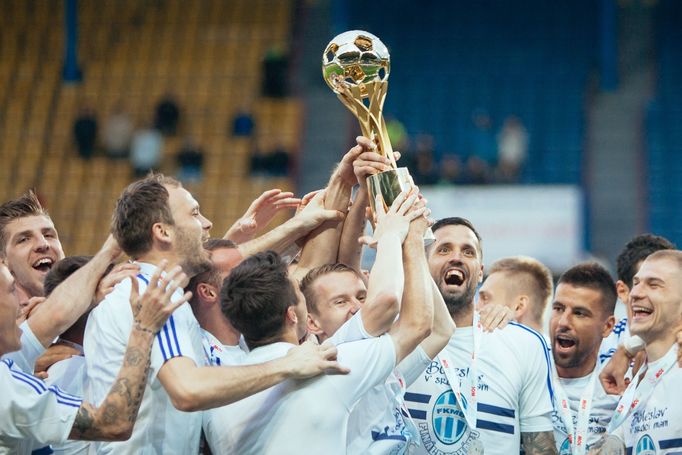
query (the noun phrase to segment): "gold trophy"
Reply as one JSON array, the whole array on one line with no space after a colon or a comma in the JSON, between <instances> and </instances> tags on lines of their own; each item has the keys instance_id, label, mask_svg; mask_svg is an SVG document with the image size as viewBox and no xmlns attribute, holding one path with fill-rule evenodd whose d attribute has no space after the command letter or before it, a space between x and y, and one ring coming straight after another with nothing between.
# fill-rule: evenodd
<instances>
[{"instance_id":1,"label":"gold trophy","mask_svg":"<svg viewBox=\"0 0 682 455\"><path fill-rule=\"evenodd\" d=\"M373 211L377 193L382 195L385 211L400 193L415 184L406 167L397 167L382 111L387 91L388 79L390 71L390 56L388 50L378 37L365 31L354 30L342 33L332 39L324 51L322 69L324 79L340 100L358 118L363 136L373 140L377 145L377 153L388 158L393 169L369 176L367 182L370 204ZM430 228L425 235L425 242L430 243L435 239Z\"/></svg>"}]
</instances>

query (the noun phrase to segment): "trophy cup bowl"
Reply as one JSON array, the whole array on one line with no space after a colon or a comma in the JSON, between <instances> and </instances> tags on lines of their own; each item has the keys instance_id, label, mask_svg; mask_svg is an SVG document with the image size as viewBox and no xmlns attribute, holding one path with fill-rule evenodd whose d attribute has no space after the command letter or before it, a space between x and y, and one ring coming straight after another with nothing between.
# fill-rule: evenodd
<instances>
[{"instance_id":1,"label":"trophy cup bowl","mask_svg":"<svg viewBox=\"0 0 682 455\"><path fill-rule=\"evenodd\" d=\"M390 55L386 47L379 38L368 32L360 30L353 30L339 34L329 42L323 54L322 71L324 80L341 101L358 119L363 135L376 143L377 153L389 159L392 169L367 177L367 183L371 208L375 212L375 199L377 194L381 194L384 202L384 209L388 208L400 193L414 185L408 169L397 167L382 111L386 95L390 68ZM431 243L436 239L429 228L424 237L426 245Z\"/></svg>"}]
</instances>

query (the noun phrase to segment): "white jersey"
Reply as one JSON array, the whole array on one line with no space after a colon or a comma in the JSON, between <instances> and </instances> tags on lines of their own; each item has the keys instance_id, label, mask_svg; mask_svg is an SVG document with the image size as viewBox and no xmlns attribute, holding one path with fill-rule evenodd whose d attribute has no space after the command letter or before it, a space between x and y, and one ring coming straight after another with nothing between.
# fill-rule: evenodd
<instances>
[{"instance_id":1,"label":"white jersey","mask_svg":"<svg viewBox=\"0 0 682 455\"><path fill-rule=\"evenodd\" d=\"M29 325L28 321L24 321L20 326L22 333L20 340L21 342L21 349L4 355L3 354L2 359L11 359L15 366L24 372L33 373L36 360L47 350L40 342L34 334Z\"/></svg>"},{"instance_id":2,"label":"white jersey","mask_svg":"<svg viewBox=\"0 0 682 455\"><path fill-rule=\"evenodd\" d=\"M176 410L157 376L159 371L166 361L181 356L190 358L199 366L205 366L203 351L201 331L189 305L185 303L174 312L156 336L152 347L150 373L131 438L124 442L95 443L98 453L126 453L139 455L156 453L173 454L189 454L198 452L201 424L201 413L189 413ZM122 364L133 322L129 301L131 285L130 279L117 284L114 289L90 314L86 328L84 347L87 370L86 398L98 406L103 401L115 380ZM154 265L139 263L141 272L137 277L140 295L145 291L147 283L155 269ZM178 300L183 293L179 288L173 298Z\"/></svg>"},{"instance_id":3,"label":"white jersey","mask_svg":"<svg viewBox=\"0 0 682 455\"><path fill-rule=\"evenodd\" d=\"M541 432L552 431L552 395L549 352L542 335L525 326L513 322L503 329L481 333L480 350L477 357L477 411L476 428L469 428L464 415L461 411L441 363L436 359L407 391L405 398L411 415L417 424L422 440L422 446L416 453L437 455L452 454L463 455L467 453L472 444L483 444L485 455L507 455L520 453L521 432ZM474 339L474 327L458 327L444 350L452 363L455 371L460 379L460 388L465 391L470 380L469 375Z\"/></svg>"},{"instance_id":4,"label":"white jersey","mask_svg":"<svg viewBox=\"0 0 682 455\"><path fill-rule=\"evenodd\" d=\"M84 397L84 382L86 378L85 367L85 358L81 355L77 355L60 361L54 364L47 370L48 376L45 380L46 385L51 386L56 386L60 389L74 396ZM53 453L59 455L83 455L87 454L91 445L90 441L69 440L63 443L52 444L47 447L49 451L45 453Z\"/></svg>"},{"instance_id":5,"label":"white jersey","mask_svg":"<svg viewBox=\"0 0 682 455\"><path fill-rule=\"evenodd\" d=\"M205 431L208 443L213 453L224 454L285 455L289 454L314 453L329 455L346 454L346 431L349 413L358 399L374 386L384 382L395 366L395 347L390 335L338 345L338 360L341 365L350 368L350 375L325 375L303 381L288 380L235 403L206 412ZM287 343L274 343L253 350L249 353L246 364L256 364L283 357L294 345Z\"/></svg>"},{"instance_id":6,"label":"white jersey","mask_svg":"<svg viewBox=\"0 0 682 455\"><path fill-rule=\"evenodd\" d=\"M2 359L0 363L0 429L0 454L31 454L31 448L44 446L50 443L61 443L67 440L81 404L81 399L64 392L55 386L47 386L42 380L23 372L9 359Z\"/></svg>"},{"instance_id":7,"label":"white jersey","mask_svg":"<svg viewBox=\"0 0 682 455\"><path fill-rule=\"evenodd\" d=\"M413 383L432 361L420 346L414 352L404 359L385 381L369 390L354 407L349 417L347 439L347 453L352 454L396 454L403 453L409 445L419 444L419 437L412 421L409 416L404 400L405 388ZM364 327L360 310L341 326L329 339L334 345L370 338Z\"/></svg>"},{"instance_id":8,"label":"white jersey","mask_svg":"<svg viewBox=\"0 0 682 455\"><path fill-rule=\"evenodd\" d=\"M674 364L671 369L661 377L648 398L642 397L644 401L623 423L621 427L628 455L670 455L682 453L682 405L680 405L680 391L682 387L682 369ZM676 357L678 348L676 343L665 356L655 362L651 362L648 366L648 370L655 371L672 356Z\"/></svg>"},{"instance_id":9,"label":"white jersey","mask_svg":"<svg viewBox=\"0 0 682 455\"><path fill-rule=\"evenodd\" d=\"M588 450L603 437L619 400L619 396L607 394L597 378L594 384L594 394L592 398L592 406L588 421L586 446ZM559 378L560 386L566 395L572 415L573 428L576 428L578 411L580 400L585 394L591 378L591 374L580 378ZM561 413L556 407L552 414L555 442L560 455L571 455L571 451L566 426L562 419ZM597 366L597 374L601 367Z\"/></svg>"},{"instance_id":10,"label":"white jersey","mask_svg":"<svg viewBox=\"0 0 682 455\"><path fill-rule=\"evenodd\" d=\"M612 331L602 342L599 351L599 362L603 363L611 358L617 349L619 344L620 344L626 339L630 337L627 316L618 321L615 325Z\"/></svg>"},{"instance_id":11,"label":"white jersey","mask_svg":"<svg viewBox=\"0 0 682 455\"><path fill-rule=\"evenodd\" d=\"M249 351L244 341L244 337L240 337L239 345L225 345L208 331L202 329L202 342L207 364L211 366L229 366L240 365L244 362Z\"/></svg>"}]
</instances>

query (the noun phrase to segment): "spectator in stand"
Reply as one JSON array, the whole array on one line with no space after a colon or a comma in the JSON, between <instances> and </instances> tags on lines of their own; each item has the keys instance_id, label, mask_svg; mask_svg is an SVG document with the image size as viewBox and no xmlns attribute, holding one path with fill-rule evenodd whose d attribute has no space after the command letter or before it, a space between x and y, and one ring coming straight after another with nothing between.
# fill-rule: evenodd
<instances>
[{"instance_id":1,"label":"spectator in stand","mask_svg":"<svg viewBox=\"0 0 682 455\"><path fill-rule=\"evenodd\" d=\"M180 118L180 111L177 103L171 94L166 94L157 105L156 109L155 126L162 134L170 136L175 135Z\"/></svg>"},{"instance_id":2,"label":"spectator in stand","mask_svg":"<svg viewBox=\"0 0 682 455\"><path fill-rule=\"evenodd\" d=\"M472 115L473 128L471 132L469 143L470 152L467 161L468 181L475 184L485 183L490 182L491 172L495 165L497 149L492 128L492 121L487 111L480 109L476 109Z\"/></svg>"},{"instance_id":3,"label":"spectator in stand","mask_svg":"<svg viewBox=\"0 0 682 455\"><path fill-rule=\"evenodd\" d=\"M78 116L75 121L73 129L74 137L78 150L79 155L83 158L88 159L94 154L97 134L97 120L93 109L87 105L81 108Z\"/></svg>"},{"instance_id":4,"label":"spectator in stand","mask_svg":"<svg viewBox=\"0 0 682 455\"><path fill-rule=\"evenodd\" d=\"M131 163L136 177L141 177L145 175L150 171L158 168L161 161L161 155L163 143L163 138L161 134L158 130L150 128L144 128L135 132L132 141L130 157Z\"/></svg>"},{"instance_id":5,"label":"spectator in stand","mask_svg":"<svg viewBox=\"0 0 682 455\"><path fill-rule=\"evenodd\" d=\"M498 159L497 178L499 181L512 183L518 181L520 171L527 157L528 145L528 136L527 131L519 117L513 115L506 118L502 128L497 137L498 149Z\"/></svg>"},{"instance_id":6,"label":"spectator in stand","mask_svg":"<svg viewBox=\"0 0 682 455\"><path fill-rule=\"evenodd\" d=\"M252 135L254 127L254 121L249 109L241 107L235 115L233 120L232 131L232 135L236 137L249 137Z\"/></svg>"},{"instance_id":7,"label":"spectator in stand","mask_svg":"<svg viewBox=\"0 0 682 455\"><path fill-rule=\"evenodd\" d=\"M412 174L416 184L419 185L432 185L437 183L439 179L438 170L434 156L434 141L432 136L428 135L420 135L416 141L415 164L414 172Z\"/></svg>"},{"instance_id":8,"label":"spectator in stand","mask_svg":"<svg viewBox=\"0 0 682 455\"><path fill-rule=\"evenodd\" d=\"M288 57L285 52L280 46L276 45L270 47L265 56L263 62L263 71L264 77L262 90L265 97L281 98L288 95Z\"/></svg>"},{"instance_id":9,"label":"spectator in stand","mask_svg":"<svg viewBox=\"0 0 682 455\"><path fill-rule=\"evenodd\" d=\"M463 182L462 169L462 162L460 156L456 154L448 154L443 157L440 167L440 178L439 183L444 185L451 184L458 184Z\"/></svg>"},{"instance_id":10,"label":"spectator in stand","mask_svg":"<svg viewBox=\"0 0 682 455\"><path fill-rule=\"evenodd\" d=\"M280 177L287 176L289 173L290 157L283 143L278 143L268 157L268 164L267 166L269 174L274 177Z\"/></svg>"},{"instance_id":11,"label":"spectator in stand","mask_svg":"<svg viewBox=\"0 0 682 455\"><path fill-rule=\"evenodd\" d=\"M203 170L204 154L202 149L198 147L192 138L188 136L185 141L177 156L177 161L180 168L178 176L182 182L199 182L203 177Z\"/></svg>"},{"instance_id":12,"label":"spectator in stand","mask_svg":"<svg viewBox=\"0 0 682 455\"><path fill-rule=\"evenodd\" d=\"M106 152L108 157L116 159L128 157L130 146L133 130L133 124L129 115L124 109L122 104L118 103L104 125L102 138Z\"/></svg>"}]
</instances>

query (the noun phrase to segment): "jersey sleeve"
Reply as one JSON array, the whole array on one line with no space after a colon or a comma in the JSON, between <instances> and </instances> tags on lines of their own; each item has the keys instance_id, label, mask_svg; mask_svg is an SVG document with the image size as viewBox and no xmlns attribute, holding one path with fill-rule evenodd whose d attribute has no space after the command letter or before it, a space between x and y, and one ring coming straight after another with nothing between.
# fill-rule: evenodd
<instances>
[{"instance_id":1,"label":"jersey sleeve","mask_svg":"<svg viewBox=\"0 0 682 455\"><path fill-rule=\"evenodd\" d=\"M551 414L553 408L552 401L551 365L549 349L541 335L533 332L531 338L524 349L524 358L525 378L519 402L520 408L520 432L540 432L553 430Z\"/></svg>"},{"instance_id":2,"label":"jersey sleeve","mask_svg":"<svg viewBox=\"0 0 682 455\"><path fill-rule=\"evenodd\" d=\"M404 379L407 387L411 386L432 362L432 359L429 357L421 346L416 346L418 347L397 366L397 369Z\"/></svg>"},{"instance_id":3,"label":"jersey sleeve","mask_svg":"<svg viewBox=\"0 0 682 455\"><path fill-rule=\"evenodd\" d=\"M335 345L339 345L339 344L367 339L372 337L366 330L363 323L361 314L362 310L360 310L341 326L327 341Z\"/></svg>"},{"instance_id":4,"label":"jersey sleeve","mask_svg":"<svg viewBox=\"0 0 682 455\"><path fill-rule=\"evenodd\" d=\"M18 439L32 438L40 444L59 443L66 441L70 433L74 421L81 404L81 399L66 393L54 386L49 387L41 380L31 375L26 374L13 367L11 360L3 360L0 364L0 383L3 391L0 395L0 434L3 438Z\"/></svg>"},{"instance_id":5,"label":"jersey sleeve","mask_svg":"<svg viewBox=\"0 0 682 455\"><path fill-rule=\"evenodd\" d=\"M19 368L24 371L33 373L34 369L35 363L39 356L43 354L46 349L40 342L34 334L31 329L28 321L24 321L20 326L22 331L21 340L21 349L17 351L2 356L2 359L10 359Z\"/></svg>"},{"instance_id":6,"label":"jersey sleeve","mask_svg":"<svg viewBox=\"0 0 682 455\"><path fill-rule=\"evenodd\" d=\"M162 328L156 335L153 344L151 356L151 365L152 375L156 376L163 365L168 361L176 357L189 357L195 362L197 366L204 366L206 363L206 357L203 352L201 332L195 319L188 303L185 303L172 314Z\"/></svg>"},{"instance_id":7,"label":"jersey sleeve","mask_svg":"<svg viewBox=\"0 0 682 455\"><path fill-rule=\"evenodd\" d=\"M373 387L384 382L391 373L395 367L396 354L393 341L389 333L378 337L338 345L338 360L341 365L350 369L349 375L328 376L332 379L338 395L344 402L350 411L358 399Z\"/></svg>"}]
</instances>

